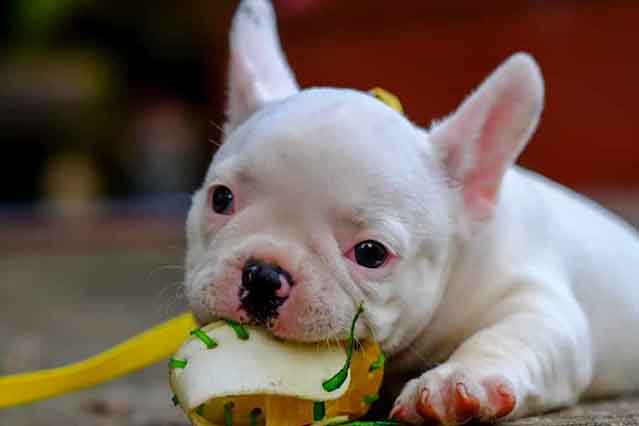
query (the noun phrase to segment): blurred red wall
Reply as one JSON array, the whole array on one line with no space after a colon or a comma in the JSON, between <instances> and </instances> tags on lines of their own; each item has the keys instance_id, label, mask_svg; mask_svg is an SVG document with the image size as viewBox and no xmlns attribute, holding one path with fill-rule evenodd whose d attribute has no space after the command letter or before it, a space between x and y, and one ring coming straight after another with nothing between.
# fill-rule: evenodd
<instances>
[{"instance_id":1,"label":"blurred red wall","mask_svg":"<svg viewBox=\"0 0 639 426\"><path fill-rule=\"evenodd\" d=\"M291 1L275 0L284 48L302 86L336 86L366 89L379 85L399 95L410 118L424 126L452 111L471 90L510 54L522 50L532 53L540 64L546 80L546 107L538 132L520 160L522 164L570 186L581 188L619 186L639 188L639 117L637 103L639 96L639 1L494 0L489 2L405 0L398 2L378 0L325 0L307 1L291 9ZM216 43L226 44L226 34L220 30Z\"/></svg>"}]
</instances>

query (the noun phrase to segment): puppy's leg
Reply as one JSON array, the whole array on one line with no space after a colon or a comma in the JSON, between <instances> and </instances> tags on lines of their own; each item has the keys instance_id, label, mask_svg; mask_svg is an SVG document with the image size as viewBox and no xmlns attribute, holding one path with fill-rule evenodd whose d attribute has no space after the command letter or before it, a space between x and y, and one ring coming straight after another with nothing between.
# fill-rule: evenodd
<instances>
[{"instance_id":1,"label":"puppy's leg","mask_svg":"<svg viewBox=\"0 0 639 426\"><path fill-rule=\"evenodd\" d=\"M592 354L587 321L582 311L566 286L513 286L510 296L497 302L478 322L486 325L459 346L448 361L407 383L395 404L390 416L415 424L429 423L458 424L472 420L491 421L507 417L512 418L543 411L575 402L592 379Z\"/></svg>"}]
</instances>

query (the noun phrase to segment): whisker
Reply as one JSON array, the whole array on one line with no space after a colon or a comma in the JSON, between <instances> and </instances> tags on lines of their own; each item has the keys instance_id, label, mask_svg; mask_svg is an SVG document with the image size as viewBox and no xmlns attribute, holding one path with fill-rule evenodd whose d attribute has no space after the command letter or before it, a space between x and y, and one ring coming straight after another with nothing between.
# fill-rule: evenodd
<instances>
[{"instance_id":1,"label":"whisker","mask_svg":"<svg viewBox=\"0 0 639 426\"><path fill-rule=\"evenodd\" d=\"M208 138L208 142L217 147L218 147L222 146L222 142L217 141L214 139L210 138L209 140Z\"/></svg>"},{"instance_id":2,"label":"whisker","mask_svg":"<svg viewBox=\"0 0 639 426\"><path fill-rule=\"evenodd\" d=\"M214 121L213 120L209 120L209 124L213 126L219 131L223 133L224 133L224 129L223 126L220 125Z\"/></svg>"},{"instance_id":3,"label":"whisker","mask_svg":"<svg viewBox=\"0 0 639 426\"><path fill-rule=\"evenodd\" d=\"M185 269L183 265L163 265L156 268L149 272L149 277L153 277L156 274L160 272L169 271L185 271Z\"/></svg>"},{"instance_id":4,"label":"whisker","mask_svg":"<svg viewBox=\"0 0 639 426\"><path fill-rule=\"evenodd\" d=\"M418 358L423 365L428 365L430 369L430 364L432 364L422 353L417 350L411 345L406 348L414 355Z\"/></svg>"},{"instance_id":5,"label":"whisker","mask_svg":"<svg viewBox=\"0 0 639 426\"><path fill-rule=\"evenodd\" d=\"M183 281L174 281L164 285L158 292L151 303L160 314L166 317L173 313L178 305L185 300L184 288ZM168 292L172 289L174 290L170 293Z\"/></svg>"}]
</instances>

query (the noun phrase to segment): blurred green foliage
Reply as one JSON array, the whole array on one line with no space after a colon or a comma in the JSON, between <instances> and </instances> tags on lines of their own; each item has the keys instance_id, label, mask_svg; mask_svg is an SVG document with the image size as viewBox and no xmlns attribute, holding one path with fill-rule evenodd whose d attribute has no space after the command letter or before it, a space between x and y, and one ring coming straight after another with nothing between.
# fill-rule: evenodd
<instances>
[{"instance_id":1,"label":"blurred green foliage","mask_svg":"<svg viewBox=\"0 0 639 426\"><path fill-rule=\"evenodd\" d=\"M20 37L28 38L30 40L41 39L47 36L66 18L71 15L77 6L88 3L92 0L23 0L16 3L13 20L14 33Z\"/></svg>"}]
</instances>

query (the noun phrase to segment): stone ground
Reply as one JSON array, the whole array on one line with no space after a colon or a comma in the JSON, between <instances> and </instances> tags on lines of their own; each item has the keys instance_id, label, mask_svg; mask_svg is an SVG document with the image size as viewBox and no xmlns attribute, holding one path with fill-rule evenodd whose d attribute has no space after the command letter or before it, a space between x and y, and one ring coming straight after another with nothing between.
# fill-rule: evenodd
<instances>
[{"instance_id":1,"label":"stone ground","mask_svg":"<svg viewBox=\"0 0 639 426\"><path fill-rule=\"evenodd\" d=\"M86 244L98 231L89 224L83 229L58 227L56 232L23 224L0 225L0 352L0 375L57 366L95 354L123 340L184 310L184 302L179 289L183 249L181 223L172 223L159 239L156 233L165 228L155 223L151 231L152 239L140 231L145 225L129 221L117 236L111 229L119 229L117 223L110 228L100 227L102 243ZM177 426L188 425L181 413L172 406L166 378L166 369L164 363L93 389L35 404L0 411L0 426ZM613 401L595 402L540 417L525 419L513 423L519 425L639 425L639 396ZM625 216L635 225L639 225L639 198L618 197L607 203ZM117 240L123 243L118 247L103 242Z\"/></svg>"}]
</instances>

